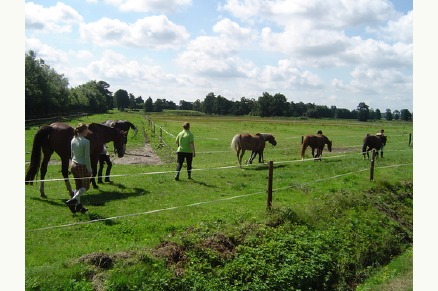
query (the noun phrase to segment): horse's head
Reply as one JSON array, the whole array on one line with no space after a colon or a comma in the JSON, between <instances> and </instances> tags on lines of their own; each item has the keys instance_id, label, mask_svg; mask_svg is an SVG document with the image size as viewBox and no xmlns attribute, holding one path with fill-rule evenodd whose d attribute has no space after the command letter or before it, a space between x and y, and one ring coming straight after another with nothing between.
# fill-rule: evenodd
<instances>
[{"instance_id":1,"label":"horse's head","mask_svg":"<svg viewBox=\"0 0 438 291\"><path fill-rule=\"evenodd\" d=\"M277 143L273 135L268 135L267 140L267 141L273 145L274 146L278 145L277 144Z\"/></svg>"},{"instance_id":2,"label":"horse's head","mask_svg":"<svg viewBox=\"0 0 438 291\"><path fill-rule=\"evenodd\" d=\"M116 134L114 141L113 140L114 146L114 150L116 154L117 154L119 158L123 157L125 153L126 147L127 132L126 131L122 131L118 129L115 128Z\"/></svg>"},{"instance_id":3,"label":"horse's head","mask_svg":"<svg viewBox=\"0 0 438 291\"><path fill-rule=\"evenodd\" d=\"M331 152L332 150L332 141L327 139L327 143L328 151Z\"/></svg>"}]
</instances>

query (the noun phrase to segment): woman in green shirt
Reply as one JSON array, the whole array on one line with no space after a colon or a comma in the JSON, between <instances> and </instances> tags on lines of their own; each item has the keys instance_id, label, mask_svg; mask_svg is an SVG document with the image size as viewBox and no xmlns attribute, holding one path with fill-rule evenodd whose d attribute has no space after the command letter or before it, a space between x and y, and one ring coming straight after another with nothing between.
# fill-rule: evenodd
<instances>
[{"instance_id":1,"label":"woman in green shirt","mask_svg":"<svg viewBox=\"0 0 438 291\"><path fill-rule=\"evenodd\" d=\"M188 179L191 179L192 163L193 157L195 157L195 152L194 137L190 130L190 123L186 122L183 125L183 130L178 134L176 138L177 152L177 163L175 179L177 181L179 180L179 176L184 160L186 160L187 166Z\"/></svg>"}]
</instances>

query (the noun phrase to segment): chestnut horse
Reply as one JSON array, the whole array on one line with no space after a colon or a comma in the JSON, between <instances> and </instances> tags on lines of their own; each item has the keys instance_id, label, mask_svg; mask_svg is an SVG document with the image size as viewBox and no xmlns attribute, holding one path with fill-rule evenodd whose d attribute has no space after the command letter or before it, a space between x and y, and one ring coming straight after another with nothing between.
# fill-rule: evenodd
<instances>
[{"instance_id":1,"label":"chestnut horse","mask_svg":"<svg viewBox=\"0 0 438 291\"><path fill-rule=\"evenodd\" d=\"M231 142L231 148L235 150L239 165L241 167L242 158L246 150L251 150L252 152L250 157L247 162L247 164L251 164L255 157L258 152L259 156L259 164L264 162L263 156L263 152L265 147L265 143L268 142L274 146L276 146L277 142L272 134L262 133L258 133L254 135L245 133L243 134L236 134L233 138Z\"/></svg>"},{"instance_id":2,"label":"chestnut horse","mask_svg":"<svg viewBox=\"0 0 438 291\"><path fill-rule=\"evenodd\" d=\"M73 193L68 177L69 171L69 163L71 159L71 141L74 135L74 129L70 126L63 123L56 122L46 126L41 127L37 132L34 137L30 161L25 178L25 184L32 184L40 170L40 193L43 198L47 197L44 190L44 180L50 158L55 151L61 159L62 174L69 195L72 197ZM123 142L126 136L126 132L97 123L91 123L88 127L89 130L86 138L90 140L90 154L93 173L93 177L96 175L98 158L104 144L112 141L118 153L118 157L123 157L125 152L125 146ZM43 154L43 159L41 163L41 151ZM98 188L94 182L93 187Z\"/></svg>"},{"instance_id":3,"label":"chestnut horse","mask_svg":"<svg viewBox=\"0 0 438 291\"><path fill-rule=\"evenodd\" d=\"M306 136L305 135L301 148L301 159L304 160L304 155L306 150L308 146L310 146L312 150L312 156L316 162L316 160L321 160L323 150L325 145L327 144L328 150L330 153L332 149L332 141L328 139L325 135L320 134L316 135L310 134ZM315 156L315 148L317 152Z\"/></svg>"},{"instance_id":4,"label":"chestnut horse","mask_svg":"<svg viewBox=\"0 0 438 291\"><path fill-rule=\"evenodd\" d=\"M366 159L366 157L369 159L369 151L373 149L377 150L376 151L376 157L378 157L379 150L382 158L383 158L383 148L386 144L388 138L384 135L373 135L367 134L364 139L363 142L362 152L365 160Z\"/></svg>"}]
</instances>

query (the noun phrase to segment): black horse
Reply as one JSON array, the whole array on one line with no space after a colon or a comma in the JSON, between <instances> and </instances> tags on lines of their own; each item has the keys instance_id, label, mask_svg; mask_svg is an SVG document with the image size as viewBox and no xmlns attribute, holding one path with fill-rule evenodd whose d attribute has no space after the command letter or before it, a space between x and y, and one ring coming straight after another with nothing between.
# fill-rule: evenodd
<instances>
[{"instance_id":1,"label":"black horse","mask_svg":"<svg viewBox=\"0 0 438 291\"><path fill-rule=\"evenodd\" d=\"M386 144L388 138L384 135L373 135L367 134L363 140L363 144L362 151L364 158L365 159L369 158L369 151L373 149L377 150L376 151L376 157L378 157L380 151L381 158L383 158L383 148Z\"/></svg>"},{"instance_id":2,"label":"black horse","mask_svg":"<svg viewBox=\"0 0 438 291\"><path fill-rule=\"evenodd\" d=\"M125 146L127 143L127 137L129 133L129 130L133 128L134 132L133 138L136 137L137 133L138 133L138 129L135 125L130 122L126 120L107 120L101 124L119 129L120 130L126 132L126 137L124 141Z\"/></svg>"}]
</instances>

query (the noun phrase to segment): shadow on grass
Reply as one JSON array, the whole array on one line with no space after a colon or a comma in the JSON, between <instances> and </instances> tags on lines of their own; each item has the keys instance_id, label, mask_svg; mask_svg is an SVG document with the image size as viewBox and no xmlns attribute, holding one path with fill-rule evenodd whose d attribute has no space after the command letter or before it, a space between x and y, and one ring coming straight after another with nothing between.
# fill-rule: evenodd
<instances>
[{"instance_id":1,"label":"shadow on grass","mask_svg":"<svg viewBox=\"0 0 438 291\"><path fill-rule=\"evenodd\" d=\"M93 194L85 193L82 197L81 195L81 200L82 204L86 205L99 206L104 206L107 201L112 201L116 200L127 199L131 197L134 197L146 195L151 192L141 188L134 188L129 192L125 192L103 191L99 188L100 189L93 189L100 192L97 194ZM50 205L63 207L67 207L65 203L69 198L68 197L60 199L50 199L38 197L33 197L29 199L43 202ZM119 186L115 185L119 189L126 189L126 187L120 184Z\"/></svg>"}]
</instances>

